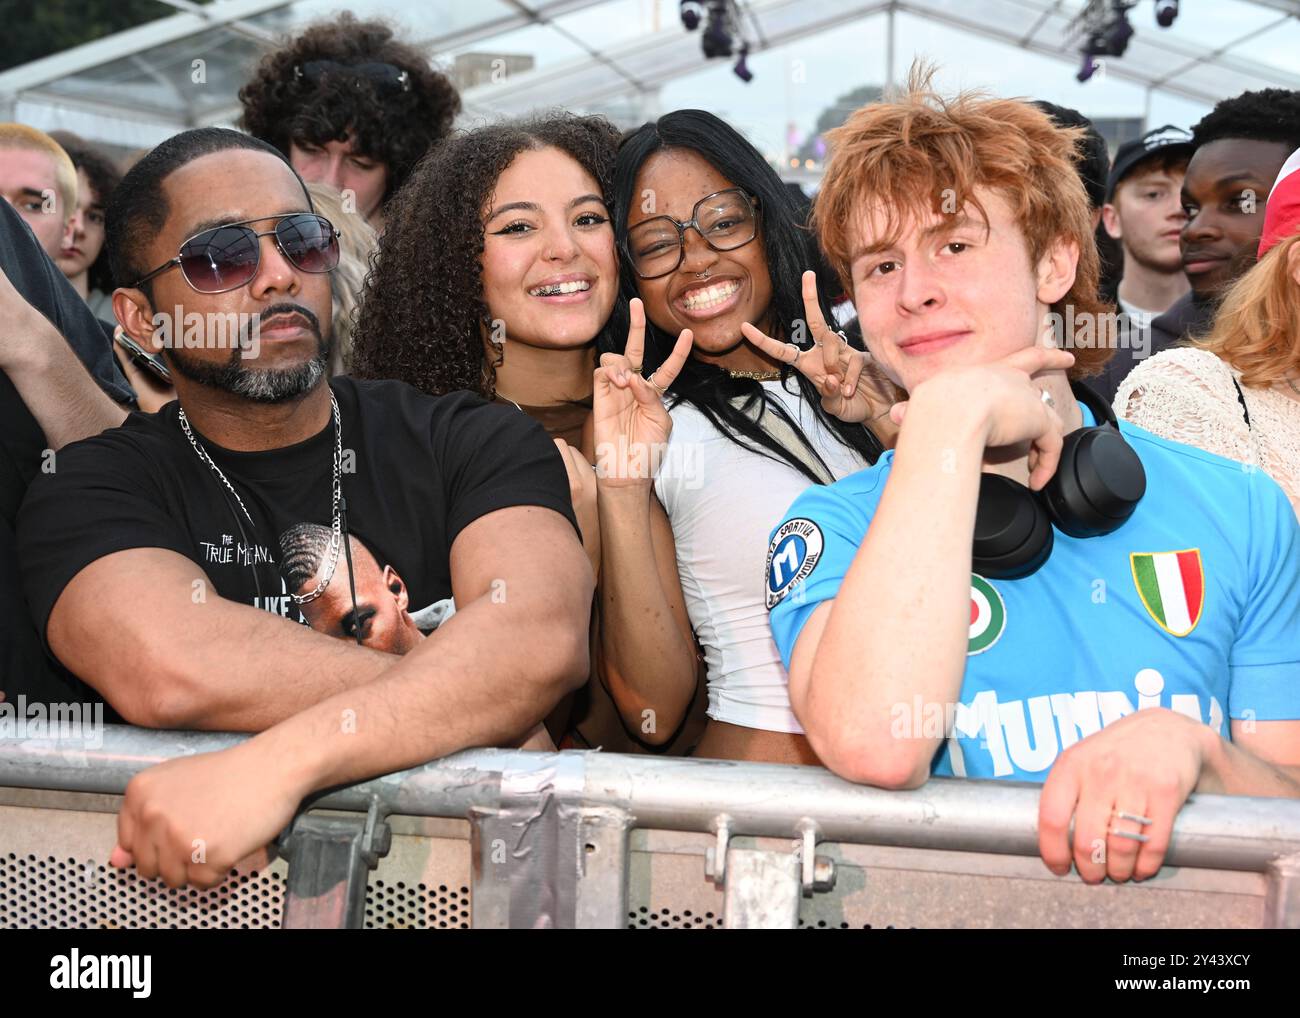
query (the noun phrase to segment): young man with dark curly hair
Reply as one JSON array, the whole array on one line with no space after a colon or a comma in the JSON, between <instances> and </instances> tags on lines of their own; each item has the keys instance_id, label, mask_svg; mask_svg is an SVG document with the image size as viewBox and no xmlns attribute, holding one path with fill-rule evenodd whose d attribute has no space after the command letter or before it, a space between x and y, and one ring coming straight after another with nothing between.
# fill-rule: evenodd
<instances>
[{"instance_id":1,"label":"young man with dark curly hair","mask_svg":"<svg viewBox=\"0 0 1300 1018\"><path fill-rule=\"evenodd\" d=\"M447 135L461 106L455 87L418 49L395 38L392 28L380 21L360 21L346 12L333 21L316 24L264 58L239 94L244 109L241 126L254 136L277 147L307 182L324 181L339 190L376 229L382 229L384 204L399 189L424 152Z\"/></svg>"},{"instance_id":2,"label":"young man with dark curly hair","mask_svg":"<svg viewBox=\"0 0 1300 1018\"><path fill-rule=\"evenodd\" d=\"M532 419L464 392L433 398L399 382L325 377L331 326L330 271L339 254L332 224L314 213L305 187L279 152L240 132L206 127L169 138L134 166L117 189L107 217L116 315L140 346L165 346L179 399L59 452L58 469L33 484L19 516L18 542L30 607L50 652L132 724L154 727L261 733L230 751L178 760L144 772L129 787L119 825L119 864L134 857L141 875L212 885L240 858L271 840L310 791L413 765L470 746L521 742L588 673L587 633L594 583L576 528L565 469L552 441ZM401 657L327 636L302 625L303 609L330 591L367 592L349 571L350 533L367 539L422 606L455 597L456 615ZM279 575L279 535L303 521L330 527L331 540L320 582L295 595ZM211 325L234 316L258 343L220 344ZM206 863L191 859L191 839L208 840Z\"/></svg>"},{"instance_id":3,"label":"young man with dark curly hair","mask_svg":"<svg viewBox=\"0 0 1300 1018\"><path fill-rule=\"evenodd\" d=\"M1267 196L1285 160L1300 144L1300 91L1266 88L1224 100L1192 128L1192 155L1182 182L1181 203L1187 219L1180 236L1182 266L1192 290L1151 322L1150 354L1157 353L1184 339L1208 333L1219 301L1235 281L1255 264Z\"/></svg>"}]
</instances>

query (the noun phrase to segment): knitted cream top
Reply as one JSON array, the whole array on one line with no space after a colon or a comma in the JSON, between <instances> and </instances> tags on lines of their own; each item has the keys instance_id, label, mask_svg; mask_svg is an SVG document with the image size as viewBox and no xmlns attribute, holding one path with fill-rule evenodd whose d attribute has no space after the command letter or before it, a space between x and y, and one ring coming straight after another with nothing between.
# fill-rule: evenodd
<instances>
[{"instance_id":1,"label":"knitted cream top","mask_svg":"<svg viewBox=\"0 0 1300 1018\"><path fill-rule=\"evenodd\" d=\"M1300 517L1300 398L1284 382L1267 389L1241 386L1251 421L1248 430L1233 381L1240 375L1209 350L1180 346L1157 354L1140 363L1118 387L1114 407L1117 416L1167 439L1193 446L1243 463L1257 465L1278 482Z\"/></svg>"}]
</instances>

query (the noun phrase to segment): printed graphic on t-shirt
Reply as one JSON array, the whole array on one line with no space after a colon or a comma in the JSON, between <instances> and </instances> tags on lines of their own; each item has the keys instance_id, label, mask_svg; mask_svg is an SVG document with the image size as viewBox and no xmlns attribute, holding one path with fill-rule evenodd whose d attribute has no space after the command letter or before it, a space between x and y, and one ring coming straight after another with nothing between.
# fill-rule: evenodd
<instances>
[{"instance_id":1,"label":"printed graphic on t-shirt","mask_svg":"<svg viewBox=\"0 0 1300 1018\"><path fill-rule=\"evenodd\" d=\"M287 594L309 599L295 606L305 624L327 635L356 642L387 653L405 654L424 638L424 631L435 628L455 611L451 598L411 613L408 587L394 565L382 562L365 540L354 531L345 539L330 528L313 522L300 522L280 533L279 572Z\"/></svg>"},{"instance_id":2,"label":"printed graphic on t-shirt","mask_svg":"<svg viewBox=\"0 0 1300 1018\"><path fill-rule=\"evenodd\" d=\"M251 605L292 620L302 622L300 613L282 583L277 588L265 586L277 561L273 550L253 539L247 541L243 533L236 535L222 532L209 538L200 538L196 541L199 563L210 575L219 576L227 568L259 578L250 589L258 592L248 597Z\"/></svg>"},{"instance_id":3,"label":"printed graphic on t-shirt","mask_svg":"<svg viewBox=\"0 0 1300 1018\"><path fill-rule=\"evenodd\" d=\"M1200 620L1205 587L1203 567L1199 549L1151 553L1131 553L1130 558L1134 580L1143 604L1160 627L1173 636L1184 637L1190 634Z\"/></svg>"},{"instance_id":4,"label":"printed graphic on t-shirt","mask_svg":"<svg viewBox=\"0 0 1300 1018\"><path fill-rule=\"evenodd\" d=\"M1136 671L1128 691L1122 688L1069 689L1017 697L1004 691L1001 699L996 689L984 689L951 706L955 714L935 773L996 778L1044 776L1058 755L1080 740L1138 710L1163 707L1207 725L1220 734L1227 735L1224 706L1212 692L1174 692L1167 688L1165 674L1156 668L1146 667Z\"/></svg>"},{"instance_id":5,"label":"printed graphic on t-shirt","mask_svg":"<svg viewBox=\"0 0 1300 1018\"><path fill-rule=\"evenodd\" d=\"M991 583L977 574L972 574L971 589L970 624L968 643L968 655L979 654L991 648L1001 636L1006 624L1006 607L1001 595Z\"/></svg>"},{"instance_id":6,"label":"printed graphic on t-shirt","mask_svg":"<svg viewBox=\"0 0 1300 1018\"><path fill-rule=\"evenodd\" d=\"M815 567L822 553L824 541L821 529L810 519L797 518L786 521L771 539L767 557L766 607L770 610L777 604L799 583L806 579Z\"/></svg>"}]
</instances>

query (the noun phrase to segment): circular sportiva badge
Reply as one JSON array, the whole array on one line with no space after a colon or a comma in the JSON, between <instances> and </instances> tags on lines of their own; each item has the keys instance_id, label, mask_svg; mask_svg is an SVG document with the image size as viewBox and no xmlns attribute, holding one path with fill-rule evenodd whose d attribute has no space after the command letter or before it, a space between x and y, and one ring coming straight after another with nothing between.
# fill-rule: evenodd
<instances>
[{"instance_id":1,"label":"circular sportiva badge","mask_svg":"<svg viewBox=\"0 0 1300 1018\"><path fill-rule=\"evenodd\" d=\"M816 565L823 551L823 535L817 524L807 518L793 518L782 525L771 540L766 565L766 605L769 610L775 607L795 585L808 577Z\"/></svg>"},{"instance_id":2,"label":"circular sportiva badge","mask_svg":"<svg viewBox=\"0 0 1300 1018\"><path fill-rule=\"evenodd\" d=\"M1005 604L1000 594L986 579L972 573L968 656L985 652L998 641L1006 626L1006 611Z\"/></svg>"}]
</instances>

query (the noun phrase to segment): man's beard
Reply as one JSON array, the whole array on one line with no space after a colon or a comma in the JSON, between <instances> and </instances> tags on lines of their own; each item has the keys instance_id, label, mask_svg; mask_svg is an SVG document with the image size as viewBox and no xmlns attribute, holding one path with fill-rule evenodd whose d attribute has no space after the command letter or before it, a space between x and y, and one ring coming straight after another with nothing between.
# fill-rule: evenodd
<instances>
[{"instance_id":1,"label":"man's beard","mask_svg":"<svg viewBox=\"0 0 1300 1018\"><path fill-rule=\"evenodd\" d=\"M275 404L300 398L315 388L326 375L328 368L329 345L322 335L316 318L300 307L294 309L309 319L317 340L317 353L311 360L289 368L261 370L247 366L247 359L243 357L243 344L232 347L230 356L224 365L193 359L178 345L169 350L169 360L178 373L195 383L222 390L252 402Z\"/></svg>"}]
</instances>

